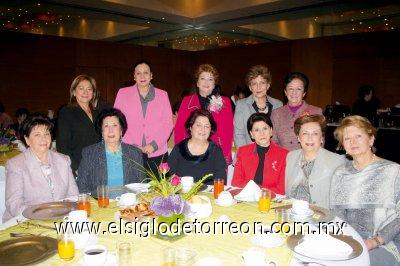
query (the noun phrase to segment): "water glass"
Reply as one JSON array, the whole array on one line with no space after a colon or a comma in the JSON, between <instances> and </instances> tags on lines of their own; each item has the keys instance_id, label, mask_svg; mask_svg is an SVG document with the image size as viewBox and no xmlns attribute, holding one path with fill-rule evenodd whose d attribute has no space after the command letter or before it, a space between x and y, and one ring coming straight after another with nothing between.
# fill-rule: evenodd
<instances>
[{"instance_id":1,"label":"water glass","mask_svg":"<svg viewBox=\"0 0 400 266\"><path fill-rule=\"evenodd\" d=\"M194 265L196 253L195 251L185 248L178 248L177 250L176 248L175 259L175 265L178 266L185 266Z\"/></svg>"},{"instance_id":2,"label":"water glass","mask_svg":"<svg viewBox=\"0 0 400 266\"><path fill-rule=\"evenodd\" d=\"M270 191L266 189L262 189L261 194L259 199L259 203L258 210L261 212L269 212L271 205L271 195Z\"/></svg>"},{"instance_id":3,"label":"water glass","mask_svg":"<svg viewBox=\"0 0 400 266\"><path fill-rule=\"evenodd\" d=\"M275 219L279 224L276 228L276 230L281 232L283 234L284 232L288 232L289 230L290 229L288 224L286 224L282 227L281 225L284 223L289 221L289 211L286 209L281 208L277 208L276 210L275 208Z\"/></svg>"},{"instance_id":4,"label":"water glass","mask_svg":"<svg viewBox=\"0 0 400 266\"><path fill-rule=\"evenodd\" d=\"M214 198L217 199L219 195L223 190L224 192L224 179L220 178L216 178L215 180L214 178L214 189L213 187L214 194Z\"/></svg>"},{"instance_id":5,"label":"water glass","mask_svg":"<svg viewBox=\"0 0 400 266\"><path fill-rule=\"evenodd\" d=\"M58 240L58 246L57 244L58 249L58 253L60 258L66 261L72 260L74 258L75 254L75 246L74 241L70 238L68 234L63 234L65 235L59 235Z\"/></svg>"},{"instance_id":6,"label":"water glass","mask_svg":"<svg viewBox=\"0 0 400 266\"><path fill-rule=\"evenodd\" d=\"M84 210L86 211L88 216L90 216L91 210L91 205L89 200L89 196L86 194L79 194L78 197L77 208L80 210Z\"/></svg>"},{"instance_id":7,"label":"water glass","mask_svg":"<svg viewBox=\"0 0 400 266\"><path fill-rule=\"evenodd\" d=\"M176 263L175 255L176 257L176 249L172 248L165 248L163 251L163 262L162 266L174 266L178 265Z\"/></svg>"},{"instance_id":8,"label":"water glass","mask_svg":"<svg viewBox=\"0 0 400 266\"><path fill-rule=\"evenodd\" d=\"M109 187L106 185L99 185L97 188L98 206L101 208L106 208L108 205L109 207Z\"/></svg>"},{"instance_id":9,"label":"water glass","mask_svg":"<svg viewBox=\"0 0 400 266\"><path fill-rule=\"evenodd\" d=\"M118 250L119 266L129 266L133 265L132 257L133 255L133 251L132 244L129 242L121 242L119 243L118 244Z\"/></svg>"}]
</instances>

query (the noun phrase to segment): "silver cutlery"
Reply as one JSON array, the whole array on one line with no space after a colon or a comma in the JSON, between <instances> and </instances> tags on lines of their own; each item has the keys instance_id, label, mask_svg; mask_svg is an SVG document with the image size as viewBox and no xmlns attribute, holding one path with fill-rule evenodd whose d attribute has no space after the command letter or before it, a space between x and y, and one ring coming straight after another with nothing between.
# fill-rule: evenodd
<instances>
[{"instance_id":1,"label":"silver cutlery","mask_svg":"<svg viewBox=\"0 0 400 266\"><path fill-rule=\"evenodd\" d=\"M296 258L297 262L301 264L300 265L308 266L309 265L315 265L326 266L325 264L317 263L319 262L307 261L303 261L299 259Z\"/></svg>"}]
</instances>

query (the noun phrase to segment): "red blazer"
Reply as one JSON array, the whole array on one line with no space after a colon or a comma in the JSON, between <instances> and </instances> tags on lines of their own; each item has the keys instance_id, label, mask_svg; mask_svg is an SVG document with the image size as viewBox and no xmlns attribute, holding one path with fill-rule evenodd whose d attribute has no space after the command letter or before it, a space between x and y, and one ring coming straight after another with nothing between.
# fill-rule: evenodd
<instances>
[{"instance_id":1,"label":"red blazer","mask_svg":"<svg viewBox=\"0 0 400 266\"><path fill-rule=\"evenodd\" d=\"M211 136L211 140L215 143L220 146L223 152L227 164L230 164L232 160L232 156L231 152L233 139L233 114L230 99L224 96L221 96L223 100L223 105L222 109L218 112L211 112L214 119L217 125L217 131ZM175 145L182 141L184 139L188 137L185 128L185 123L188 118L193 111L201 108L199 99L197 94L192 94L184 97L180 106L178 113L174 131L174 137Z\"/></svg>"},{"instance_id":2,"label":"red blazer","mask_svg":"<svg viewBox=\"0 0 400 266\"><path fill-rule=\"evenodd\" d=\"M286 158L288 151L285 149L272 142L271 141L270 147L265 156L263 177L262 188L266 188L278 194L285 194L285 178ZM241 147L237 150L237 161L234 168L234 173L232 181L232 186L243 187L250 181L254 179L259 161L255 142Z\"/></svg>"}]
</instances>

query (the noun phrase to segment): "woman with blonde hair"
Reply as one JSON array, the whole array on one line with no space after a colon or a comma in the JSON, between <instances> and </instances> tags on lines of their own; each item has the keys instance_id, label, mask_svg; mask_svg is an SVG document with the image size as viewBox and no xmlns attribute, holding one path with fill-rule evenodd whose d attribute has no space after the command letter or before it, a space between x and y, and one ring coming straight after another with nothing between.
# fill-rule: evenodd
<instances>
[{"instance_id":1,"label":"woman with blonde hair","mask_svg":"<svg viewBox=\"0 0 400 266\"><path fill-rule=\"evenodd\" d=\"M82 148L97 143L100 139L100 135L95 131L94 122L98 113L96 106L98 95L95 79L87 75L78 75L73 81L70 88L70 100L69 104L60 110L57 123L56 143L57 151L69 156L71 160L71 167L75 176L81 159Z\"/></svg>"},{"instance_id":2,"label":"woman with blonde hair","mask_svg":"<svg viewBox=\"0 0 400 266\"><path fill-rule=\"evenodd\" d=\"M400 265L400 191L400 165L396 163L386 160L375 155L373 146L377 131L366 118L359 116L349 116L344 118L334 134L340 145L353 160L347 160L345 164L337 169L332 178L330 197L330 205L336 214L358 231L363 238L369 252L371 265Z\"/></svg>"}]
</instances>

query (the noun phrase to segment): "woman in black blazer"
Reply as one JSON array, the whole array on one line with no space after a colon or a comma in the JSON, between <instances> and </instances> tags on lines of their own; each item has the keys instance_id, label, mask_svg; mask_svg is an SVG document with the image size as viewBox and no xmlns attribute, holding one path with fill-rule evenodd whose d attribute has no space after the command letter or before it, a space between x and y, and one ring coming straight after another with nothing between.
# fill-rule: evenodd
<instances>
[{"instance_id":1,"label":"woman in black blazer","mask_svg":"<svg viewBox=\"0 0 400 266\"><path fill-rule=\"evenodd\" d=\"M93 121L96 119L98 112L95 108L98 96L95 80L91 77L86 75L79 75L73 81L70 88L70 104L61 109L58 117L56 143L57 151L69 156L71 160L71 167L75 176L81 159L82 148L96 143L100 140L100 136L95 130Z\"/></svg>"}]
</instances>

